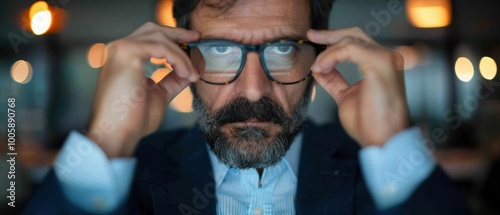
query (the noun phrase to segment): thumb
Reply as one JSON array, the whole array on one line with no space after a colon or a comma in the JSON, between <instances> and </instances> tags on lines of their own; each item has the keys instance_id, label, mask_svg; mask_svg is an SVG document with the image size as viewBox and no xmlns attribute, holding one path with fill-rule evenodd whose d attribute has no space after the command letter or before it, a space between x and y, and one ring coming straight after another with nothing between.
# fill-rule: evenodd
<instances>
[{"instance_id":1,"label":"thumb","mask_svg":"<svg viewBox=\"0 0 500 215\"><path fill-rule=\"evenodd\" d=\"M313 76L320 86L324 88L334 99L337 103L340 103L344 93L350 86L349 85L342 75L340 74L338 70L334 69L333 70L325 73L313 72L312 74Z\"/></svg>"},{"instance_id":2,"label":"thumb","mask_svg":"<svg viewBox=\"0 0 500 215\"><path fill-rule=\"evenodd\" d=\"M158 84L162 89L164 89L165 94L164 98L166 99L165 101L167 104L171 102L171 100L177 96L178 94L192 83L188 78L180 78L176 72L170 72L167 76L162 79Z\"/></svg>"}]
</instances>

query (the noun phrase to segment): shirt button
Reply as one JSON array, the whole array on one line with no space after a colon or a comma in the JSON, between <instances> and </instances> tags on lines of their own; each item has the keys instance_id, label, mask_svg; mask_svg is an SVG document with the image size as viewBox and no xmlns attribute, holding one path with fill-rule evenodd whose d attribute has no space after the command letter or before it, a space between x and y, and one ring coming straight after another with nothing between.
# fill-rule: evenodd
<instances>
[{"instance_id":1,"label":"shirt button","mask_svg":"<svg viewBox=\"0 0 500 215\"><path fill-rule=\"evenodd\" d=\"M254 211L254 215L262 215L263 213L262 209L260 208L255 208Z\"/></svg>"}]
</instances>

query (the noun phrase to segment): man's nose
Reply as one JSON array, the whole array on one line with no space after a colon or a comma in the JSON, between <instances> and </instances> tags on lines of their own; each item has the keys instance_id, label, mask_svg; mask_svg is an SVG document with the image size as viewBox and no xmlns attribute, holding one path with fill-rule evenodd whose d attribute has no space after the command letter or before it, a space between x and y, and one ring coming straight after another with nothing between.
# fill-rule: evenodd
<instances>
[{"instance_id":1,"label":"man's nose","mask_svg":"<svg viewBox=\"0 0 500 215\"><path fill-rule=\"evenodd\" d=\"M236 92L238 96L242 96L253 102L259 101L263 96L269 96L272 89L272 82L266 75L262 66L260 62L259 54L255 53L248 53L245 64L241 73L235 83L236 85Z\"/></svg>"}]
</instances>

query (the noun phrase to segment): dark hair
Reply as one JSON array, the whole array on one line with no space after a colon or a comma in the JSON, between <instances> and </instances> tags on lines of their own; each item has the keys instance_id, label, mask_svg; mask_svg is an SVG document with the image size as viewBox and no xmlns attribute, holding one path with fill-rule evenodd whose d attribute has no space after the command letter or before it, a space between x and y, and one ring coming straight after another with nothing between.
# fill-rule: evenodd
<instances>
[{"instance_id":1,"label":"dark hair","mask_svg":"<svg viewBox=\"0 0 500 215\"><path fill-rule=\"evenodd\" d=\"M174 17L177 22L179 27L190 28L190 15L191 13L201 1L207 6L223 10L227 9L233 5L237 0L214 0L216 1L208 0L174 0L173 13ZM311 20L311 27L314 29L328 29L329 13L332 7L334 0L310 0Z\"/></svg>"}]
</instances>

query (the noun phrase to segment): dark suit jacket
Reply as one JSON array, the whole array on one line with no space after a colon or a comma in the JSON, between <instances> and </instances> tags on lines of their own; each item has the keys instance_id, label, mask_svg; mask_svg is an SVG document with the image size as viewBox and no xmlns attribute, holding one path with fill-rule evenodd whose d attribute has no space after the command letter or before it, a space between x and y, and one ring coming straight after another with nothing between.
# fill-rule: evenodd
<instances>
[{"instance_id":1,"label":"dark suit jacket","mask_svg":"<svg viewBox=\"0 0 500 215\"><path fill-rule=\"evenodd\" d=\"M439 167L435 168L429 178L423 182L409 200L398 206L385 211L377 211L365 184L359 167L358 154L359 147L344 131L340 125L336 124L320 127L307 123L304 127L304 140L302 148L298 179L298 185L296 197L296 214L333 214L337 215L358 214L469 214L467 204L462 195ZM135 154L138 160L129 200L114 214L215 214L215 185L212 175L211 165L202 132L196 127L190 130L157 133L144 138L139 145ZM34 194L25 210L25 214L86 214L73 206L64 198L58 181L52 170L38 191Z\"/></svg>"}]
</instances>

